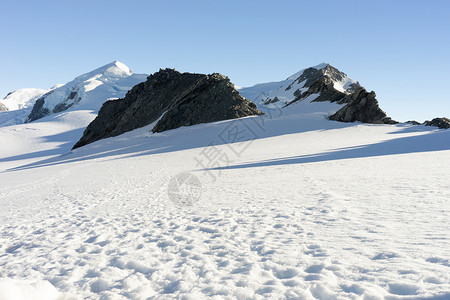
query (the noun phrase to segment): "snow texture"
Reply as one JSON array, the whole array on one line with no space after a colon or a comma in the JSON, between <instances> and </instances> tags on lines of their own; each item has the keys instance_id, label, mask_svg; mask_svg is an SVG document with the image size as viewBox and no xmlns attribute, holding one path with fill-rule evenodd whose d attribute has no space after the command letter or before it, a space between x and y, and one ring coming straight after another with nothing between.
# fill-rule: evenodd
<instances>
[{"instance_id":1,"label":"snow texture","mask_svg":"<svg viewBox=\"0 0 450 300\"><path fill-rule=\"evenodd\" d=\"M69 110L28 124L0 127L0 299L165 299L170 298L203 299L213 297L223 299L450 299L450 293L450 172L450 132L423 126L350 124L327 121L326 116L337 108L327 103L309 103L312 99L281 109L267 107L265 116L197 125L154 134L148 132L152 125L70 151L85 127L96 116L92 110ZM201 183L201 198L191 206L177 206L170 200L167 188L173 177L184 172L195 175Z\"/></svg>"},{"instance_id":2,"label":"snow texture","mask_svg":"<svg viewBox=\"0 0 450 300\"><path fill-rule=\"evenodd\" d=\"M0 126L13 125L23 123L27 117L30 113L37 99L46 93L52 90L54 88L46 90L44 89L30 88L23 88L10 93L1 101L8 109L8 111L0 112Z\"/></svg>"}]
</instances>

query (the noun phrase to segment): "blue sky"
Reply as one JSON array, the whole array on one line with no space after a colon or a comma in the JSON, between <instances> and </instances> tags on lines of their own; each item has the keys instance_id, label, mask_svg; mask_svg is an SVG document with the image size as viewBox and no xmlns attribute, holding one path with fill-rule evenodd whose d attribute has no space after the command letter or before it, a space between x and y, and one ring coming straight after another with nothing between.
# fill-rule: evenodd
<instances>
[{"instance_id":1,"label":"blue sky","mask_svg":"<svg viewBox=\"0 0 450 300\"><path fill-rule=\"evenodd\" d=\"M450 78L450 1L231 1L100 1L34 1L0 1L0 67L0 99L14 89L29 87L48 88L54 84L68 82L74 77L115 60L125 63L136 73L154 73L161 67L173 67L181 71L206 73L219 72L228 76L236 85L247 86L263 82L281 80L303 68L323 62L328 62L358 81L365 87L376 92L381 106L390 116L401 121L413 119L421 121L438 116L450 116L450 98L447 88Z\"/></svg>"}]
</instances>

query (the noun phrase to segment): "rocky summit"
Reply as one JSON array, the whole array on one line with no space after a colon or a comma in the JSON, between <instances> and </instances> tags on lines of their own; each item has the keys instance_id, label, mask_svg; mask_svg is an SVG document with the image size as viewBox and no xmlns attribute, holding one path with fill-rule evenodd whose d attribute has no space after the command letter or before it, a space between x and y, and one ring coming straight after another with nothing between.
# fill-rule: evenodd
<instances>
[{"instance_id":1,"label":"rocky summit","mask_svg":"<svg viewBox=\"0 0 450 300\"><path fill-rule=\"evenodd\" d=\"M330 116L330 120L345 122L357 122L383 124L396 124L397 122L386 116L386 113L380 108L374 91L369 92L360 85L359 82L350 78L344 73L335 68L329 64L324 63L313 67L307 68L291 76L285 80L277 83L260 84L253 87L241 89L241 93L253 100L261 105L271 105L277 103L284 107L292 107L302 102L328 102L340 104L344 106ZM277 87L272 91L271 87Z\"/></svg>"},{"instance_id":2,"label":"rocky summit","mask_svg":"<svg viewBox=\"0 0 450 300\"><path fill-rule=\"evenodd\" d=\"M97 117L89 125L84 132L82 137L73 148L77 148L101 139L118 135L156 122L152 129L153 132L160 132L185 126L263 114L257 109L255 104L241 96L226 76L216 73L210 75L186 73L181 73L173 69L163 69L148 77L146 81L134 86L123 99L106 101L101 108Z\"/></svg>"},{"instance_id":3,"label":"rocky summit","mask_svg":"<svg viewBox=\"0 0 450 300\"><path fill-rule=\"evenodd\" d=\"M359 82L350 82L349 80L345 86L339 89L337 83L344 81L346 78L346 74L328 64L323 68L319 69L311 68L305 69L298 79L293 82L303 83L303 93L300 88L294 92L295 99L285 104L288 106L304 100L313 95L317 95L312 102L335 102L339 104L344 104L346 105L328 118L331 120L345 122L356 122L382 124L396 124L397 122L388 117L384 111L380 109L375 92L367 92L366 89L360 86Z\"/></svg>"}]
</instances>

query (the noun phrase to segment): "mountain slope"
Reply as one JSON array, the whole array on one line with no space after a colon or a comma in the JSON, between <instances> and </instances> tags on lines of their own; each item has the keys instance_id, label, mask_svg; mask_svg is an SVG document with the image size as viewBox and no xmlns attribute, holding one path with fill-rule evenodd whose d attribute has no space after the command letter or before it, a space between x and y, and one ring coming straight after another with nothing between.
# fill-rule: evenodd
<instances>
[{"instance_id":1,"label":"mountain slope","mask_svg":"<svg viewBox=\"0 0 450 300\"><path fill-rule=\"evenodd\" d=\"M32 107L35 101L43 95L53 89L47 89L27 88L23 88L25 89L20 89L10 93L1 101L6 106L9 111Z\"/></svg>"},{"instance_id":2,"label":"mountain slope","mask_svg":"<svg viewBox=\"0 0 450 300\"><path fill-rule=\"evenodd\" d=\"M37 99L54 88L45 90L47 89L27 88L23 88L10 93L2 100L0 102L0 126L4 126L18 124L23 123L26 119L30 113ZM3 109L1 108L3 103Z\"/></svg>"},{"instance_id":3,"label":"mountain slope","mask_svg":"<svg viewBox=\"0 0 450 300\"><path fill-rule=\"evenodd\" d=\"M328 64L323 63L319 65L302 70L294 74L283 81L265 84L259 84L252 87L239 89L241 94L257 103L260 109L264 111L266 106L269 108L274 106L283 107L297 105L301 102L311 103L316 102L323 102L336 103L340 105L335 111L321 111L328 115L334 114L331 119L343 122L353 122L358 121L366 123L395 123L380 109L374 92L369 93L356 81L350 78L344 73ZM318 108L320 106L311 106L308 110L314 107Z\"/></svg>"},{"instance_id":4,"label":"mountain slope","mask_svg":"<svg viewBox=\"0 0 450 300\"><path fill-rule=\"evenodd\" d=\"M126 95L124 99L109 101L103 104L98 116L86 129L82 137L73 148L77 148L100 139L119 135L137 128L142 127L157 121L151 131L159 132L180 127L223 120L239 118L252 115L263 114L256 109L256 105L244 98L234 89L234 85L225 76L218 74L205 75L201 74L181 73L171 69L161 70L148 77L146 81L132 88Z\"/></svg>"},{"instance_id":5,"label":"mountain slope","mask_svg":"<svg viewBox=\"0 0 450 300\"><path fill-rule=\"evenodd\" d=\"M45 94L37 100L31 112L27 118L26 122L31 122L54 113L62 112L74 106L78 109L91 109L97 112L103 103L110 98L118 98L123 97L128 90L135 85L145 80L148 75L142 74L133 74L129 68L120 62L116 61L90 72L77 77L72 81Z\"/></svg>"},{"instance_id":6,"label":"mountain slope","mask_svg":"<svg viewBox=\"0 0 450 300\"><path fill-rule=\"evenodd\" d=\"M299 98L300 95L308 91L309 86L310 87L320 79L326 77L332 82L333 88L340 92L348 94L360 87L358 82L348 77L345 73L341 72L327 63L323 63L300 71L290 76L285 80L277 82L266 83L240 89L240 93L245 97L253 101L259 105L279 102L283 105L286 105Z\"/></svg>"}]
</instances>

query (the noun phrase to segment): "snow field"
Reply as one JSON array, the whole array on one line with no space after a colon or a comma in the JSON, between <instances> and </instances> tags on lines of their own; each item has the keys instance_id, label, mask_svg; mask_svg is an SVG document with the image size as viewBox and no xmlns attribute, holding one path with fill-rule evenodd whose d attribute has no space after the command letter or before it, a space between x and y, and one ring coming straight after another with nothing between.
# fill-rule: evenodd
<instances>
[{"instance_id":1,"label":"snow field","mask_svg":"<svg viewBox=\"0 0 450 300\"><path fill-rule=\"evenodd\" d=\"M326 121L320 113L298 116L286 114L278 119L266 120L264 130L259 131L252 118L181 128L159 134L149 134L146 128L94 143L61 156L40 157L35 154L26 160L7 161L0 176L0 279L50 283L58 291L60 299L82 298L89 299L205 298L246 299L288 298L293 299L406 299L450 297L449 172L449 132L424 127L345 124ZM202 185L202 198L192 206L174 206L167 193L167 186L173 176L187 171L198 177ZM233 124L246 124L258 138L246 142L229 144L220 141L224 131ZM203 167L197 163L204 150L213 148L229 156L228 164ZM58 151L69 151L70 147L64 144ZM15 285L6 283L0 293ZM48 283L36 290L44 292Z\"/></svg>"}]
</instances>

